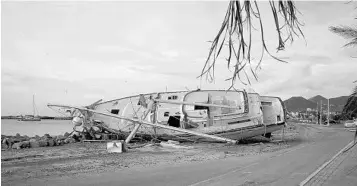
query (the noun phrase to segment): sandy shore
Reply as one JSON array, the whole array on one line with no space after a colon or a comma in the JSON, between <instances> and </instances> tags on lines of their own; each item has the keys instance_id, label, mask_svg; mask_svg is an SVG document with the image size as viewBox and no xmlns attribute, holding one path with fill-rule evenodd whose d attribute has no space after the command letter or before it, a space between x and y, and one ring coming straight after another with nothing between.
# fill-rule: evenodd
<instances>
[{"instance_id":1,"label":"sandy shore","mask_svg":"<svg viewBox=\"0 0 357 186\"><path fill-rule=\"evenodd\" d=\"M234 156L237 157L243 157L257 154L277 151L289 148L305 142L303 137L318 135L319 131L317 129L311 130L307 130L303 127L298 125L289 125L285 131L285 142L273 142L281 139L281 131L273 133L272 142L262 137L253 138L242 144L236 145L231 145L220 143L182 143L179 145L190 147L189 149L179 149L164 147L157 145L149 145L140 148L130 149L127 153L117 154L111 154L106 152L106 143L79 143L69 144L62 146L33 148L29 149L11 150L2 151L2 173L2 183L5 184L15 181L25 181L28 179L38 179L51 177L72 176L91 173L114 171L116 170L146 167L201 161L206 161L225 158Z\"/></svg>"}]
</instances>

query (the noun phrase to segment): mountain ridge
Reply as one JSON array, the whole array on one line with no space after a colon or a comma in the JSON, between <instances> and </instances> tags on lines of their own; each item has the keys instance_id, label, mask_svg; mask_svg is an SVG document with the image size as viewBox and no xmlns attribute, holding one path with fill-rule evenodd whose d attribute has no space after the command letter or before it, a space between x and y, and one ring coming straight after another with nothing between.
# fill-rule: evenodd
<instances>
[{"instance_id":1,"label":"mountain ridge","mask_svg":"<svg viewBox=\"0 0 357 186\"><path fill-rule=\"evenodd\" d=\"M320 95L319 95L312 97L307 100L317 103L321 102L319 101L327 102L327 98L324 97Z\"/></svg>"},{"instance_id":2,"label":"mountain ridge","mask_svg":"<svg viewBox=\"0 0 357 186\"><path fill-rule=\"evenodd\" d=\"M307 99L301 96L294 96L284 101L285 107L286 107L288 111L297 112L301 111L305 111L309 108L313 110L317 110L315 109L321 110L321 102L322 104L322 109L327 111L327 107L328 99L320 95L317 95ZM330 105L330 111L333 112L341 112L348 99L349 96L339 96L337 97L331 98L329 99Z\"/></svg>"}]
</instances>

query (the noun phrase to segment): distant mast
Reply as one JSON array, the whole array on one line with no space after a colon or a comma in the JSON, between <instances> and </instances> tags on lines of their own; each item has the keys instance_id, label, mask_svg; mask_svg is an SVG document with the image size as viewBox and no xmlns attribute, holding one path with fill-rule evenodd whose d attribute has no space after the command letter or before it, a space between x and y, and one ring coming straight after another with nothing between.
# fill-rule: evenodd
<instances>
[{"instance_id":1,"label":"distant mast","mask_svg":"<svg viewBox=\"0 0 357 186\"><path fill-rule=\"evenodd\" d=\"M35 115L35 100L34 99L35 99L33 94L33 115L34 117Z\"/></svg>"},{"instance_id":2,"label":"distant mast","mask_svg":"<svg viewBox=\"0 0 357 186\"><path fill-rule=\"evenodd\" d=\"M35 104L35 96L33 93L33 105L32 103L33 109L33 115L27 115L23 116L18 120L21 121L41 121L41 117L39 116L38 115L38 111ZM36 117L36 113L37 111L37 115Z\"/></svg>"},{"instance_id":3,"label":"distant mast","mask_svg":"<svg viewBox=\"0 0 357 186\"><path fill-rule=\"evenodd\" d=\"M33 95L33 116L36 116L36 113L38 117L38 112L35 102L35 95Z\"/></svg>"}]
</instances>

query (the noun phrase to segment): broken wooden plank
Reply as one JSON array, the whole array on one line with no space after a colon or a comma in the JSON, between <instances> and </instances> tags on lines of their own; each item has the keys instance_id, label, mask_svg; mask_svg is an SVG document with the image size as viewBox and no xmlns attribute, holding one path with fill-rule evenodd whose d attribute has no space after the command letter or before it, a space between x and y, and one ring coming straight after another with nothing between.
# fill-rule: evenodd
<instances>
[{"instance_id":1,"label":"broken wooden plank","mask_svg":"<svg viewBox=\"0 0 357 186\"><path fill-rule=\"evenodd\" d=\"M163 147L166 147L180 149L193 149L193 147L191 146L183 146L178 144L174 144L166 142L162 142L159 144Z\"/></svg>"}]
</instances>

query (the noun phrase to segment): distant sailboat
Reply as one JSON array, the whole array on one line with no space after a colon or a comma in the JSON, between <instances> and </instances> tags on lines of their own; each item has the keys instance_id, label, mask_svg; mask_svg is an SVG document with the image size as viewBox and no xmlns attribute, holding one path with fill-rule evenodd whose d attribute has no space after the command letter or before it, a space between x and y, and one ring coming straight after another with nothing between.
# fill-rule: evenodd
<instances>
[{"instance_id":1,"label":"distant sailboat","mask_svg":"<svg viewBox=\"0 0 357 186\"><path fill-rule=\"evenodd\" d=\"M22 118L18 120L21 121L41 121L41 119L39 115L38 114L37 108L35 104L35 99L33 94L33 115L28 115L22 116ZM36 112L37 110L37 114L36 116Z\"/></svg>"}]
</instances>

